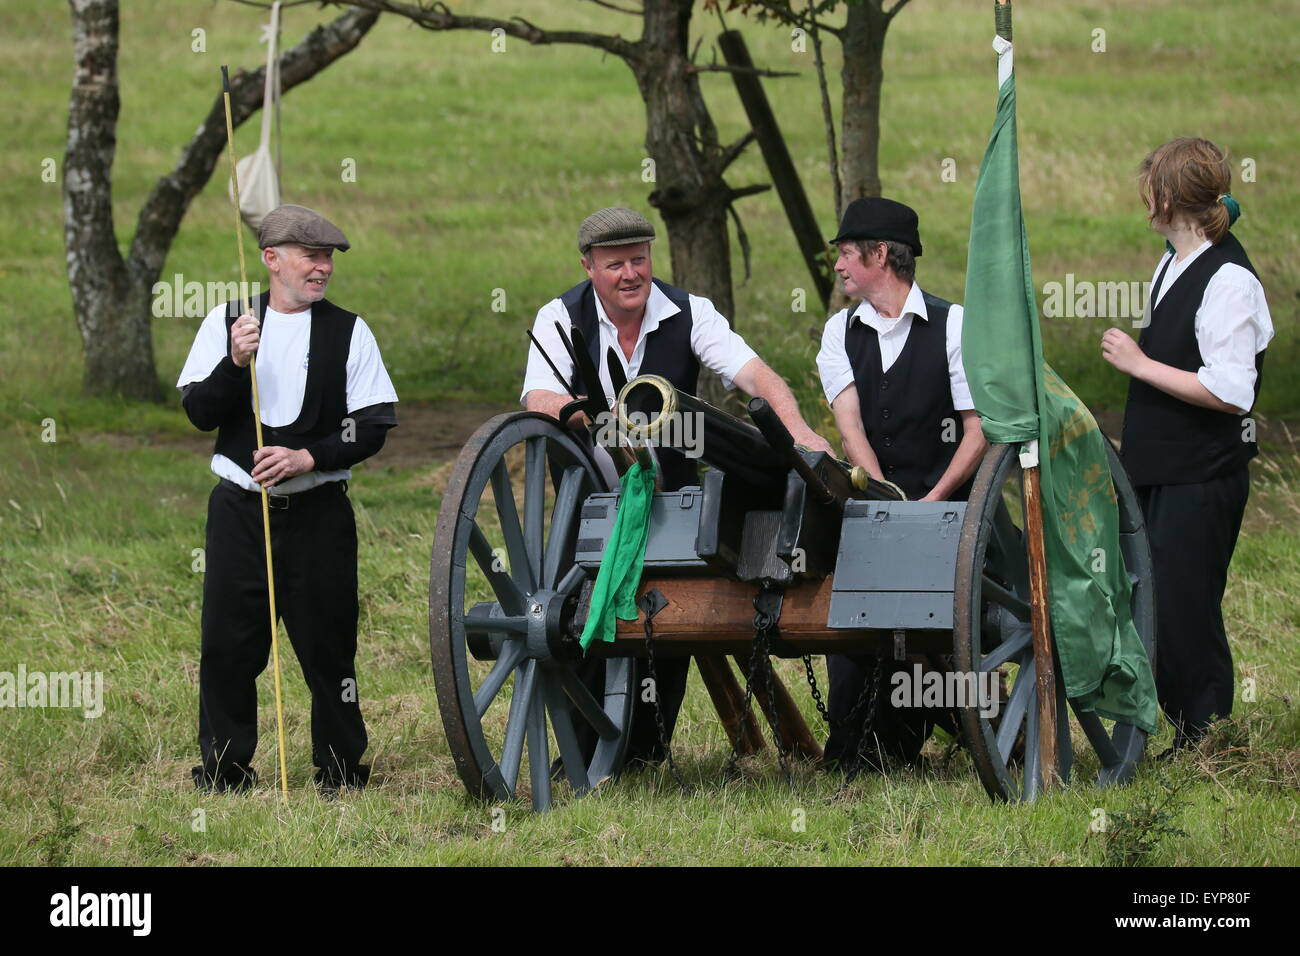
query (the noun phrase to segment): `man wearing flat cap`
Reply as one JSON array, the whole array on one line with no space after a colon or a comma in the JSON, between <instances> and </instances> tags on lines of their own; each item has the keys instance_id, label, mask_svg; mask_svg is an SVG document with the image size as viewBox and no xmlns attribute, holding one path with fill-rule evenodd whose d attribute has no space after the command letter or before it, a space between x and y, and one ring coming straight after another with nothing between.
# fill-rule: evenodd
<instances>
[{"instance_id":1,"label":"man wearing flat cap","mask_svg":"<svg viewBox=\"0 0 1300 956\"><path fill-rule=\"evenodd\" d=\"M838 234L830 241L840 251L835 267L849 297L862 299L856 308L841 310L827 321L817 361L824 391L833 411L850 462L865 468L873 477L897 484L912 501L965 500L986 445L963 370L961 352L962 308L923 291L915 280L915 261L922 253L917 214L908 205L875 196L851 202L845 211ZM889 759L914 762L937 714L917 708L899 709L888 706L893 667L883 667L876 720L870 731L844 725L875 665L872 659L828 655L830 683L828 702L833 727L825 749L826 760L852 771L866 766L879 768Z\"/></svg>"},{"instance_id":2,"label":"man wearing flat cap","mask_svg":"<svg viewBox=\"0 0 1300 956\"><path fill-rule=\"evenodd\" d=\"M239 301L217 306L203 321L178 381L187 415L201 431L217 431L211 468L219 480L209 497L201 635L199 742L203 763L192 772L197 788L221 791L245 790L257 780L251 764L257 740L255 679L267 665L270 644L267 581L259 485L268 488L277 605L312 696L311 730L317 782L325 794L365 786L370 768L360 762L367 745L354 665L358 622L356 528L347 490L351 467L379 451L395 419L396 396L373 335L362 318L324 298L334 268L333 254L350 248L344 233L320 214L301 206L282 205L265 216L258 237L270 289L253 300L253 314L241 314ZM249 365L255 353L264 445L257 451Z\"/></svg>"},{"instance_id":3,"label":"man wearing flat cap","mask_svg":"<svg viewBox=\"0 0 1300 956\"><path fill-rule=\"evenodd\" d=\"M611 346L627 379L650 373L665 377L681 392L695 395L701 365L717 373L726 388L738 387L752 396L765 398L799 444L814 450L831 451L830 445L807 426L787 385L742 339L708 299L692 295L652 276L651 242L655 239L655 227L637 212L620 206L598 210L583 221L578 232L578 247L587 279L540 308L532 332L563 375L572 380L573 364L560 341L555 324L579 329L594 351L608 407L616 398L605 359ZM570 398L536 347L531 346L521 400L528 409L557 417ZM686 689L689 659L658 661L658 695L669 737ZM653 707L637 696L627 761L662 759ZM657 449L664 491L700 484L694 461L671 449ZM613 465L603 448L595 449L601 468L613 479ZM643 677L644 661L638 661L637 687Z\"/></svg>"}]
</instances>

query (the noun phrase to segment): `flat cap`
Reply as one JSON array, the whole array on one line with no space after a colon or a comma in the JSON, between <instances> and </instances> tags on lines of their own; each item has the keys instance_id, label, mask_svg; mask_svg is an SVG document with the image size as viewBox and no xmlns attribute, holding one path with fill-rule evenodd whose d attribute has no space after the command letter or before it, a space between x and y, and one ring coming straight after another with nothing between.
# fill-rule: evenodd
<instances>
[{"instance_id":1,"label":"flat cap","mask_svg":"<svg viewBox=\"0 0 1300 956\"><path fill-rule=\"evenodd\" d=\"M655 239L655 230L652 224L636 211L623 207L607 207L592 214L583 221L578 230L578 246L581 253L585 256L593 246L614 246L648 242Z\"/></svg>"},{"instance_id":2,"label":"flat cap","mask_svg":"<svg viewBox=\"0 0 1300 956\"><path fill-rule=\"evenodd\" d=\"M330 221L312 209L297 205L285 204L277 207L265 216L258 233L259 247L263 249L285 243L293 243L308 247L326 248L331 247L345 252L350 248L350 244L342 231Z\"/></svg>"},{"instance_id":3,"label":"flat cap","mask_svg":"<svg viewBox=\"0 0 1300 956\"><path fill-rule=\"evenodd\" d=\"M916 257L922 256L922 247L919 235L919 220L916 211L903 204L880 196L856 199L848 205L841 222L838 235L829 241L833 245L846 241L859 239L895 241L909 246Z\"/></svg>"}]
</instances>

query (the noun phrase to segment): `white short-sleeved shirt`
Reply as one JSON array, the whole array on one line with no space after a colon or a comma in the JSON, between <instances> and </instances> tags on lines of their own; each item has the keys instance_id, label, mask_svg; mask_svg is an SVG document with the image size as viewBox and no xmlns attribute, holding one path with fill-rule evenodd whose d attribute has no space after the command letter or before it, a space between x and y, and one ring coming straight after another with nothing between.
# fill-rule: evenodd
<instances>
[{"instance_id":1,"label":"white short-sleeved shirt","mask_svg":"<svg viewBox=\"0 0 1300 956\"><path fill-rule=\"evenodd\" d=\"M263 321L257 356L257 374L262 424L275 429L298 420L305 392L311 328L311 310L292 314L280 313L268 307ZM346 401L348 413L376 404L399 401L383 362L374 335L359 315L353 328L346 368ZM227 353L226 306L215 307L204 319L177 382L177 388L207 379ZM311 471L275 485L276 494L294 494L329 481L351 478L350 469L325 472ZM260 488L249 474L224 455L214 454L211 464L212 472L253 492Z\"/></svg>"},{"instance_id":2,"label":"white short-sleeved shirt","mask_svg":"<svg viewBox=\"0 0 1300 956\"><path fill-rule=\"evenodd\" d=\"M1256 354L1265 349L1275 334L1262 284L1250 271L1234 263L1225 263L1210 278L1195 316L1194 329L1204 365L1196 373L1201 384L1221 401L1248 411L1255 402ZM1152 288L1162 269L1169 262L1153 309L1190 265L1212 244L1208 240L1182 260L1170 262L1174 254L1166 252L1153 272Z\"/></svg>"},{"instance_id":3,"label":"white short-sleeved shirt","mask_svg":"<svg viewBox=\"0 0 1300 956\"><path fill-rule=\"evenodd\" d=\"M756 354L707 298L689 295L692 318L691 349L701 365L717 373L727 389L733 388L735 376ZM600 337L597 366L608 404L612 405L615 395L604 358L611 346L619 358L628 381L637 376L644 358L646 337L663 323L679 313L679 309L653 282L636 344L629 359L618 345L618 330L608 317L599 296L594 296ZM532 332L561 373L571 379L573 375L573 364L554 326L557 321L567 330L571 323L568 311L557 297L539 309ZM566 387L560 383L535 346L530 346L528 362L520 399L521 405L529 391L540 389L565 395Z\"/></svg>"},{"instance_id":4,"label":"white short-sleeved shirt","mask_svg":"<svg viewBox=\"0 0 1300 956\"><path fill-rule=\"evenodd\" d=\"M929 321L923 294L919 286L913 281L899 318L884 318L864 299L853 311L853 321L863 322L878 333L883 372L888 370L902 352L914 320ZM836 312L826 323L817 362L826 401L832 404L844 389L854 384L854 373L844 344L846 321L849 309ZM960 411L973 409L974 405L962 363L961 341L963 314L962 306L954 303L948 312L946 326L946 347L951 395L954 409Z\"/></svg>"},{"instance_id":5,"label":"white short-sleeved shirt","mask_svg":"<svg viewBox=\"0 0 1300 956\"><path fill-rule=\"evenodd\" d=\"M726 388L733 389L735 376L756 354L706 298L689 295L692 318L691 349L700 364L718 374ZM637 341L629 359L618 345L618 330L608 317L599 296L594 296L600 337L597 367L607 404L611 407L616 397L605 359L608 349L612 347L629 381L638 375L644 358L646 338L663 322L672 320L681 311L653 282ZM573 362L562 344L555 325L558 321L565 330L571 325L568 311L557 297L539 309L532 332L562 375L573 379ZM566 387L559 382L535 345L531 345L520 403L524 403L528 393L536 388L566 395ZM618 478L614 463L605 449L598 446L595 452L596 462L611 487L617 486Z\"/></svg>"}]
</instances>

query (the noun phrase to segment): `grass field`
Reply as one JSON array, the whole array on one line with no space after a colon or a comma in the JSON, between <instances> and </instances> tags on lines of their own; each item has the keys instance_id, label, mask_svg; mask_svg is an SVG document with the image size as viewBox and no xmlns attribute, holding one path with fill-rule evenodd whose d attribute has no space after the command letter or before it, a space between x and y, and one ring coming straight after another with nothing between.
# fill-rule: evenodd
<instances>
[{"instance_id":1,"label":"grass field","mask_svg":"<svg viewBox=\"0 0 1300 956\"><path fill-rule=\"evenodd\" d=\"M1300 405L1294 323L1298 306L1295 71L1300 50L1290 2L1017 4L1022 180L1036 281L1147 281L1160 249L1136 198L1132 177L1144 152L1175 134L1203 134L1256 162L1257 180L1233 186L1247 213L1237 230L1262 275L1276 328L1260 404L1265 440L1224 606L1239 673L1257 689L1204 751L1107 793L1080 784L1028 806L991 806L963 754L932 742L921 771L859 780L846 788L804 766L789 791L772 763L748 766L744 778L723 784L726 741L695 677L676 740L689 795L663 774L643 773L540 817L512 804L498 833L489 808L466 799L446 747L429 672L426 602L432 532L453 448L422 431L360 470L352 490L361 542L361 691L378 786L331 804L309 792L308 696L292 658L285 667L292 803L285 809L269 787L241 799L193 794L201 574L193 570L212 475L178 401L147 407L79 398L82 359L64 271L60 186L40 181L42 158L63 156L72 50L64 4L14 0L0 44L6 99L0 198L12 231L0 283L0 671L102 671L108 698L102 718L56 709L0 709L0 862L29 864L430 863L1294 864L1300 861L1300 672L1293 652L1300 632L1300 458L1292 440ZM641 174L643 113L628 69L587 49L510 44L495 55L485 35L432 35L389 17L352 54L284 102L286 198L329 211L355 244L341 259L331 298L360 310L377 334L412 428L434 412L467 428L515 400L524 362L523 333L537 307L580 277L572 237L586 211L618 202L648 210ZM961 298L971 193L995 104L988 3L913 0L887 39L881 169L886 191L919 208L926 249L919 276L935 293ZM230 3L136 0L124 5L115 207L124 249L141 201L197 124L218 88L218 65L259 63L255 10ZM810 418L826 423L808 332L821 317L790 313L791 289L808 284L775 197L747 198L739 207L754 246L753 278L736 289L738 329L794 386ZM788 34L742 21L757 62L801 73L767 87L823 228L833 227L810 57L791 52ZM225 282L237 273L223 182L211 182L189 212L163 275ZM1125 385L1097 354L1105 318L1044 320L1048 357L1089 404L1114 414ZM539 24L629 31L633 21L587 3L529 0L526 16ZM174 382L199 320L156 320L159 378ZM724 139L743 132L743 114L727 77L705 75L705 91ZM261 772L273 776L270 676L264 677ZM288 41L331 13L300 6L286 12ZM728 179L738 185L766 178L755 152ZM453 6L507 15L525 5L461 2ZM707 48L718 22L701 14L696 25ZM786 680L814 719L796 668ZM206 29L207 54L190 52L193 29ZM356 160L357 182L339 179L344 159ZM237 135L243 153L257 138L253 123ZM506 290L507 311L491 311L493 289ZM956 182L940 178L946 157L956 160ZM1107 52L1092 52L1095 29L1105 29ZM1096 809L1107 811L1109 830L1093 831ZM45 419L54 419L57 441L42 441Z\"/></svg>"}]
</instances>

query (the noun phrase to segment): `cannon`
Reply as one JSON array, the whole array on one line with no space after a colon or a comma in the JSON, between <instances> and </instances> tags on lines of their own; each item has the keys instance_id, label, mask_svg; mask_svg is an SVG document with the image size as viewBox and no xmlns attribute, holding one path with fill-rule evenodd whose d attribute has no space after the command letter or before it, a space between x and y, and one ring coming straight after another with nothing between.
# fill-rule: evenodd
<instances>
[{"instance_id":1,"label":"cannon","mask_svg":"<svg viewBox=\"0 0 1300 956\"><path fill-rule=\"evenodd\" d=\"M755 753L766 746L749 698L771 726L777 751L815 759L822 752L790 694L773 672L769 656L803 659L812 683L811 656L838 653L916 660L939 672L986 676L1001 689L996 715L974 698L954 709L962 742L987 793L997 800L1033 800L1042 786L1021 467L1012 446L990 445L966 502L918 502L827 455L798 448L765 402L750 402L750 425L648 375L624 384L618 396L619 436L672 442L672 416L693 415L702 428L701 459L707 466L698 485L654 494L640 591L641 619L618 622L613 642L595 642L585 654L578 643L620 495L602 478L589 438L540 413L518 412L495 416L479 428L460 451L441 505L432 552L429 608L432 663L440 710L456 769L469 792L486 801L529 797L536 809L549 808L559 787L578 796L618 777L633 717L633 657L693 655L735 753ZM1131 779L1147 745L1144 731L1074 708L1057 677L1057 750L1061 780L1086 770L1101 787ZM1136 496L1112 447L1109 462L1119 509L1123 558L1132 584L1132 617L1150 659L1154 659L1154 601L1150 552ZM739 664L747 686L743 692L728 658Z\"/></svg>"}]
</instances>

